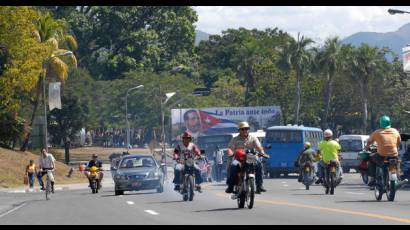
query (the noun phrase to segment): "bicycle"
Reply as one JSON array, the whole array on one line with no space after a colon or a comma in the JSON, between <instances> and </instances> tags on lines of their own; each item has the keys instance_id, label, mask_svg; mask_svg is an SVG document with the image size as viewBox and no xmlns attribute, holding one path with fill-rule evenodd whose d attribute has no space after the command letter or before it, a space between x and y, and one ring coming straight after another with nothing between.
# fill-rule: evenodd
<instances>
[{"instance_id":1,"label":"bicycle","mask_svg":"<svg viewBox=\"0 0 410 230\"><path fill-rule=\"evenodd\" d=\"M46 172L46 185L45 192L46 200L50 200L50 196L52 192L51 183L51 177L53 177L52 172L54 170L50 169L44 169L43 172Z\"/></svg>"}]
</instances>

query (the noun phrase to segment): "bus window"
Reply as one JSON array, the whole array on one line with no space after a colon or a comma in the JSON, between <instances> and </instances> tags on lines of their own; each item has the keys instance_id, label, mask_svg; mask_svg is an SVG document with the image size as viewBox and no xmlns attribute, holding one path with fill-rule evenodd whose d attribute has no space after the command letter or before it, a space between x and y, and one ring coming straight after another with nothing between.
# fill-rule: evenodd
<instances>
[{"instance_id":1,"label":"bus window","mask_svg":"<svg viewBox=\"0 0 410 230\"><path fill-rule=\"evenodd\" d=\"M276 131L271 131L266 134L266 142L269 143L301 143L302 141L302 135L301 131L297 131L279 130L274 130Z\"/></svg>"}]
</instances>

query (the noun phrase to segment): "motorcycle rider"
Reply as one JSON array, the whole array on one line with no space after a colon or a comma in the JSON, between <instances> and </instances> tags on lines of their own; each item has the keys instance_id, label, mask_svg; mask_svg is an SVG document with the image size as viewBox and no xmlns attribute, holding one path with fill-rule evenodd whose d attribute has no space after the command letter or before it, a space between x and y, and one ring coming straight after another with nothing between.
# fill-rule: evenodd
<instances>
[{"instance_id":1,"label":"motorcycle rider","mask_svg":"<svg viewBox=\"0 0 410 230\"><path fill-rule=\"evenodd\" d=\"M311 143L309 142L305 142L304 144L304 148L301 152L297 159L297 163L299 167L299 173L298 182L302 182L303 168L304 164L307 162L311 162L313 167L313 162L315 161L314 156L315 156L315 152L311 147Z\"/></svg>"},{"instance_id":2,"label":"motorcycle rider","mask_svg":"<svg viewBox=\"0 0 410 230\"><path fill-rule=\"evenodd\" d=\"M236 149L252 149L256 148L259 152L261 156L268 158L270 156L266 154L258 139L250 135L249 136L249 131L250 127L248 122L240 122L238 128L240 132L238 136L232 139L228 146L228 156L233 156ZM227 182L228 186L225 192L228 193L232 193L235 184L237 184L237 175L239 170L239 165L234 160L230 166L229 175ZM256 184L257 188L256 193L259 194L262 192L266 192L266 189L263 188L262 165L260 161L257 161L256 172Z\"/></svg>"},{"instance_id":3,"label":"motorcycle rider","mask_svg":"<svg viewBox=\"0 0 410 230\"><path fill-rule=\"evenodd\" d=\"M174 150L174 160L179 161L182 156L183 159L190 158L201 157L201 153L199 148L198 147L198 146L193 143L192 142L192 136L191 132L187 131L186 130L183 134L182 139L182 144L178 144ZM180 189L180 185L182 181L183 172L183 168L178 168L176 167L174 171L175 173L173 182L175 185L174 191L179 191ZM195 166L195 174L196 190L201 193L201 188L200 184L202 183L202 179L200 171L197 166L196 168Z\"/></svg>"},{"instance_id":4,"label":"motorcycle rider","mask_svg":"<svg viewBox=\"0 0 410 230\"><path fill-rule=\"evenodd\" d=\"M369 187L374 187L375 183L376 168L376 164L382 164L386 157L398 157L398 147L401 142L401 137L399 133L396 129L391 127L391 119L385 115L380 117L379 122L380 128L372 133L367 142L365 149L368 150L370 149L370 145L376 142L377 144L377 153L371 154L371 159L368 166L368 173L370 177L370 181L368 184Z\"/></svg>"},{"instance_id":5,"label":"motorcycle rider","mask_svg":"<svg viewBox=\"0 0 410 230\"><path fill-rule=\"evenodd\" d=\"M337 170L336 175L340 175L339 181L340 180L342 179L342 170L338 154L340 153L341 147L339 143L334 140L332 140L333 134L333 132L329 129L328 129L324 131L324 135L325 139L319 143L317 154L322 155L322 158L318 165L319 176L319 180L315 184L320 184L324 179L324 172L326 165L330 163L329 162L333 160L337 162L338 166Z\"/></svg>"},{"instance_id":6,"label":"motorcycle rider","mask_svg":"<svg viewBox=\"0 0 410 230\"><path fill-rule=\"evenodd\" d=\"M90 176L91 174L89 170L90 168L94 166L98 168L99 170L98 175L98 179L97 183L98 185L98 189L101 189L101 183L104 175L102 171L102 161L99 160L97 154L93 154L91 159L88 164L85 172L84 173L87 178L88 178L90 186L91 184L91 180Z\"/></svg>"}]
</instances>

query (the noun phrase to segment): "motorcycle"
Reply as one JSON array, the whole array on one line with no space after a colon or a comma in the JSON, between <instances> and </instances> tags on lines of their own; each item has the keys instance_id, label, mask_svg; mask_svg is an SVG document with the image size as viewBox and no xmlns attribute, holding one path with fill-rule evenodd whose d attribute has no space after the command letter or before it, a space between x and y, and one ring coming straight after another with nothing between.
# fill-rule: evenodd
<instances>
[{"instance_id":1,"label":"motorcycle","mask_svg":"<svg viewBox=\"0 0 410 230\"><path fill-rule=\"evenodd\" d=\"M359 172L360 172L363 183L367 185L369 181L368 168L369 168L370 154L378 152L377 151L377 147L373 145L371 145L369 151L365 151L359 152L358 157L359 161L360 159L361 161L359 165Z\"/></svg>"},{"instance_id":2,"label":"motorcycle","mask_svg":"<svg viewBox=\"0 0 410 230\"><path fill-rule=\"evenodd\" d=\"M339 179L337 174L338 162L334 160L331 160L325 167L324 171L325 175L323 183L322 183L325 189L325 193L327 194L334 195L334 191L336 187L340 182L340 179Z\"/></svg>"},{"instance_id":3,"label":"motorcycle","mask_svg":"<svg viewBox=\"0 0 410 230\"><path fill-rule=\"evenodd\" d=\"M302 182L305 186L307 191L308 189L309 191L310 185L311 185L314 183L315 179L315 173L314 168L312 162L308 161L307 162L306 161L302 167L303 168L302 175Z\"/></svg>"},{"instance_id":4,"label":"motorcycle","mask_svg":"<svg viewBox=\"0 0 410 230\"><path fill-rule=\"evenodd\" d=\"M386 194L388 201L394 201L397 190L405 183L407 183L407 179L403 181L404 183L400 185L399 178L398 165L402 162L396 157L388 157L384 158L383 162L376 163L376 183L374 191L375 191L375 197L377 201L381 200L384 193Z\"/></svg>"},{"instance_id":5,"label":"motorcycle","mask_svg":"<svg viewBox=\"0 0 410 230\"><path fill-rule=\"evenodd\" d=\"M99 191L98 183L99 173L98 175L99 170L96 166L92 166L90 169L90 173L89 177L90 183L90 187L93 194L98 193Z\"/></svg>"},{"instance_id":6,"label":"motorcycle","mask_svg":"<svg viewBox=\"0 0 410 230\"><path fill-rule=\"evenodd\" d=\"M183 182L181 187L180 185L180 188L179 193L183 196L183 200L186 201L193 201L194 196L195 184L195 159L193 158L189 158L182 161L181 159L179 162L179 167L184 169L183 172Z\"/></svg>"},{"instance_id":7,"label":"motorcycle","mask_svg":"<svg viewBox=\"0 0 410 230\"><path fill-rule=\"evenodd\" d=\"M245 151L246 155L244 160L240 162L240 171L238 174L238 182L236 186L234 186L234 193L231 198L233 200L237 200L238 208L244 208L246 202L248 209L252 209L254 205L255 191L256 187L255 180L256 166L258 161L255 150L251 149Z\"/></svg>"}]
</instances>

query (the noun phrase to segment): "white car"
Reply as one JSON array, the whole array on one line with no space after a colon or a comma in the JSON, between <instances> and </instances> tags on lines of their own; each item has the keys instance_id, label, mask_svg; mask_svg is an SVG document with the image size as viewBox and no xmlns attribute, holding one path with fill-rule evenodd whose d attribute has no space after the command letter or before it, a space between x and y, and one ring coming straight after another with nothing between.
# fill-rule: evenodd
<instances>
[{"instance_id":1,"label":"white car","mask_svg":"<svg viewBox=\"0 0 410 230\"><path fill-rule=\"evenodd\" d=\"M341 146L341 150L342 162L343 172L348 173L352 168L358 171L358 168L360 164L360 160L358 158L358 153L364 150L365 145L366 146L369 136L367 135L343 135L339 137L339 142Z\"/></svg>"}]
</instances>

